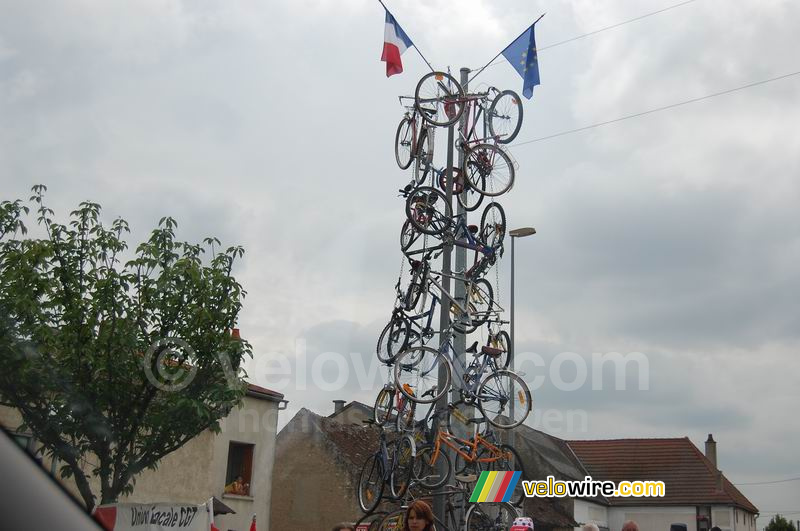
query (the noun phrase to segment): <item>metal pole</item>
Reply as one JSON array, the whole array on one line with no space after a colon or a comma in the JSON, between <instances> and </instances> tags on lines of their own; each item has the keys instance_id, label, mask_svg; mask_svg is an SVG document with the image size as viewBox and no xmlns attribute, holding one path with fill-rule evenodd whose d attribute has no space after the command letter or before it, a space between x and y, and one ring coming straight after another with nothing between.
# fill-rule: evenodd
<instances>
[{"instance_id":1,"label":"metal pole","mask_svg":"<svg viewBox=\"0 0 800 531\"><path fill-rule=\"evenodd\" d=\"M451 303L443 293L450 291L450 286L452 243L444 243L442 258L442 291L439 328L440 332L449 328L450 324L450 307ZM445 500L443 496L435 496L432 507L434 514L441 522L445 522ZM448 129L447 152L447 168L452 167L454 155L454 125L450 125ZM436 403L435 411L441 415L447 408L448 396L446 392ZM448 203L452 206L453 192L453 178L447 178L446 197ZM443 388L446 375L446 367L439 365L438 382L439 388ZM438 460L437 465L437 473L445 474L444 460ZM434 433L438 433L438 415L433 425ZM440 341L442 336L440 333Z\"/></svg>"},{"instance_id":2,"label":"metal pole","mask_svg":"<svg viewBox=\"0 0 800 531\"><path fill-rule=\"evenodd\" d=\"M466 334L455 333L453 343L455 353L462 362L466 362ZM458 245L455 249L455 265L456 271L466 271L467 249ZM464 283L456 281L454 295L462 307L467 309L466 291ZM460 82L465 93L468 92L468 75L471 69L465 68L460 68ZM455 435L462 437L466 436L467 427L459 424L455 424ZM458 216L466 216L466 211L461 202L457 202L456 212ZM451 402L456 402L459 397L459 393L454 379ZM467 117L467 109L462 115L459 122L459 130L463 132ZM463 168L464 152L459 146L458 153L458 168ZM467 417L472 417L472 409L462 405L459 410ZM465 185L462 194L467 192ZM457 386L461 387L460 379Z\"/></svg>"},{"instance_id":3,"label":"metal pole","mask_svg":"<svg viewBox=\"0 0 800 531\"><path fill-rule=\"evenodd\" d=\"M515 370L515 342L514 329L515 321L515 237L511 235L511 276L510 299L510 335L509 356L509 365L512 372ZM515 435L514 430L510 430L508 437L508 444L515 448ZM510 417L514 419L514 402L513 396L509 406Z\"/></svg>"}]
</instances>

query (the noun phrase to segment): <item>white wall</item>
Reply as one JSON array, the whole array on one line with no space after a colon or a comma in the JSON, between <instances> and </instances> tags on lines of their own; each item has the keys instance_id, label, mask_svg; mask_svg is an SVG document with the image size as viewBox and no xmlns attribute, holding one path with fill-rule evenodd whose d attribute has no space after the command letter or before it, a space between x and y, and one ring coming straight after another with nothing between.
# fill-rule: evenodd
<instances>
[{"instance_id":1,"label":"white wall","mask_svg":"<svg viewBox=\"0 0 800 531\"><path fill-rule=\"evenodd\" d=\"M696 508L692 506L683 506L679 507L612 507L608 509L609 531L620 531L625 521L631 520L636 521L641 531L668 531L671 523L686 523L688 531L697 531Z\"/></svg>"},{"instance_id":2,"label":"white wall","mask_svg":"<svg viewBox=\"0 0 800 531\"><path fill-rule=\"evenodd\" d=\"M278 403L246 396L242 408L235 408L221 424L222 431L213 439L212 482L212 495L216 496L238 513L217 517L215 521L219 529L224 530L249 531L253 513L257 515L257 527L259 531L269 531L272 474L274 465L275 447L277 433ZM254 445L250 497L234 496L223 493L226 479L229 442L240 442Z\"/></svg>"},{"instance_id":3,"label":"white wall","mask_svg":"<svg viewBox=\"0 0 800 531\"><path fill-rule=\"evenodd\" d=\"M608 510L606 506L584 500L576 499L574 502L574 519L578 524L593 523L601 527L608 527ZM577 530L581 528L574 528Z\"/></svg>"}]
</instances>

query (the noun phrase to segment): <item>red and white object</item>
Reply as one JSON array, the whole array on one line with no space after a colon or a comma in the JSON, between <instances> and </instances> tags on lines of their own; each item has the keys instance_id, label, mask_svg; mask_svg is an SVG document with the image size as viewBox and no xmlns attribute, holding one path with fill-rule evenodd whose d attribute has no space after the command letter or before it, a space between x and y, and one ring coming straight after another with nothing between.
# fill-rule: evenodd
<instances>
[{"instance_id":1,"label":"red and white object","mask_svg":"<svg viewBox=\"0 0 800 531\"><path fill-rule=\"evenodd\" d=\"M386 62L386 77L403 72L401 56L413 43L400 26L388 10L386 10L384 45L381 60Z\"/></svg>"}]
</instances>

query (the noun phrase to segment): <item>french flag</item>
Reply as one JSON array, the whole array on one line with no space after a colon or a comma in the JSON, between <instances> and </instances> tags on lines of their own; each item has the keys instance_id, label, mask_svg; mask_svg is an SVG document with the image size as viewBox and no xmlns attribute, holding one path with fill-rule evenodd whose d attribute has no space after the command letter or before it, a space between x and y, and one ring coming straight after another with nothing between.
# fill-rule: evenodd
<instances>
[{"instance_id":1,"label":"french flag","mask_svg":"<svg viewBox=\"0 0 800 531\"><path fill-rule=\"evenodd\" d=\"M387 77L404 72L403 71L401 56L405 50L414 45L411 40L405 33L391 14L386 10L384 45L381 60L386 62L386 73Z\"/></svg>"}]
</instances>

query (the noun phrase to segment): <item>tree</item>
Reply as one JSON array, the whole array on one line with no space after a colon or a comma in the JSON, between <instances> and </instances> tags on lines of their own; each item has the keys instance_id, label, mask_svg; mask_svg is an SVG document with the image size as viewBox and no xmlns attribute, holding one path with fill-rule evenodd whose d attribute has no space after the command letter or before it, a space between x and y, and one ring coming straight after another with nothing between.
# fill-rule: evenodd
<instances>
[{"instance_id":1,"label":"tree","mask_svg":"<svg viewBox=\"0 0 800 531\"><path fill-rule=\"evenodd\" d=\"M797 531L797 530L793 523L787 520L779 514L776 514L770 521L763 531Z\"/></svg>"},{"instance_id":2,"label":"tree","mask_svg":"<svg viewBox=\"0 0 800 531\"><path fill-rule=\"evenodd\" d=\"M159 460L208 428L219 432L219 421L241 402L245 392L241 366L245 355L252 355L250 344L231 335L246 292L231 274L234 262L244 254L240 246L215 253L220 241L208 237L201 246L175 240L176 221L163 217L148 239L131 253L122 237L129 231L126 221L117 218L108 228L100 220L101 206L83 201L70 215L68 226L57 223L43 201L45 186L34 186L31 200L43 238L28 238L24 220L31 210L22 200L0 202L0 402L20 411L25 425L51 456L61 461L60 476L72 477L89 511L98 500L89 478L98 476L100 503L111 503L134 489L136 476L146 469L156 469ZM208 250L211 256L204 262L202 255Z\"/></svg>"}]
</instances>

